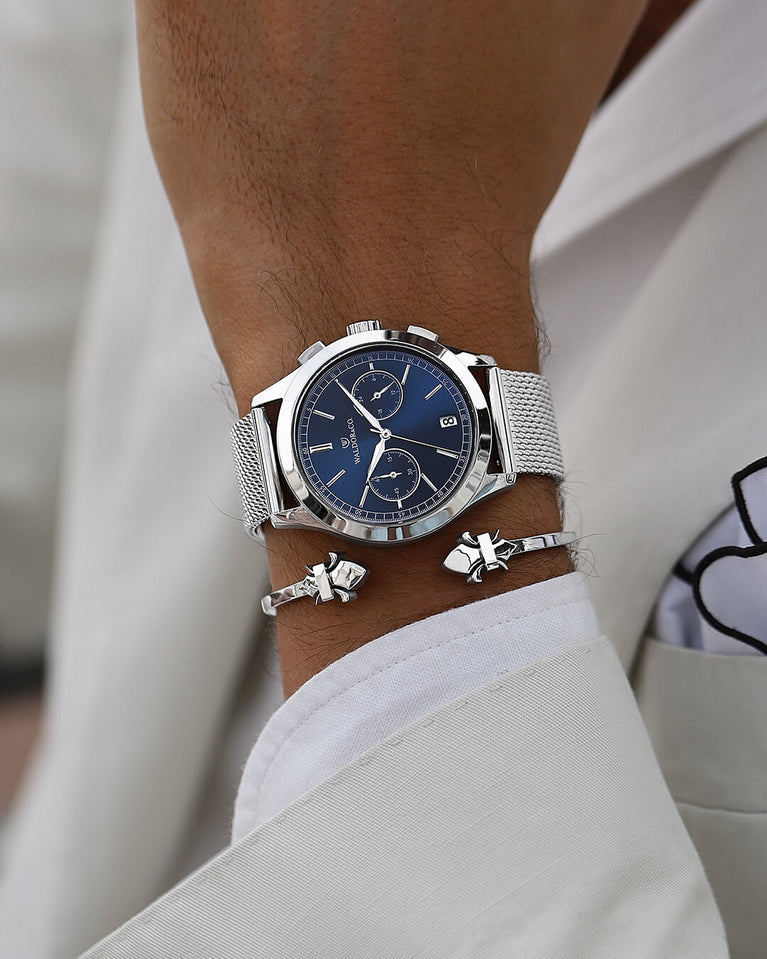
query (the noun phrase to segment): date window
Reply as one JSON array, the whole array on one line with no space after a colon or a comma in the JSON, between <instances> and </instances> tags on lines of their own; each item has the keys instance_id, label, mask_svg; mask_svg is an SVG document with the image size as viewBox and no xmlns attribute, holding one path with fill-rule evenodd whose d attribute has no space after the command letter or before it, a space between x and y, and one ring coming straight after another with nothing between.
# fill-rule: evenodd
<instances>
[{"instance_id":1,"label":"date window","mask_svg":"<svg viewBox=\"0 0 767 959\"><path fill-rule=\"evenodd\" d=\"M458 425L458 420L457 416L453 415L446 415L439 418L440 427L443 428L453 427Z\"/></svg>"}]
</instances>

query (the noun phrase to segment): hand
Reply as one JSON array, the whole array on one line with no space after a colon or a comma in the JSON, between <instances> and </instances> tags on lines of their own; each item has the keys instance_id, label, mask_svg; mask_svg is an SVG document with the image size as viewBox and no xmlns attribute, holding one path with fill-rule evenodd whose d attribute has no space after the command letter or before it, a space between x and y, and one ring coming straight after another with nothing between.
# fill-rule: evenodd
<instances>
[{"instance_id":1,"label":"hand","mask_svg":"<svg viewBox=\"0 0 767 959\"><path fill-rule=\"evenodd\" d=\"M366 482L369 482L371 477L381 458L381 457L385 451L388 435L382 434L380 439L375 448L367 474L366 478Z\"/></svg>"},{"instance_id":2,"label":"hand","mask_svg":"<svg viewBox=\"0 0 767 959\"><path fill-rule=\"evenodd\" d=\"M399 435L395 434L390 434L389 438L393 439L397 439L401 441L429 447L433 449L442 450L447 453L451 453L457 457L459 454L453 450L449 450L445 447L435 444L417 440Z\"/></svg>"},{"instance_id":3,"label":"hand","mask_svg":"<svg viewBox=\"0 0 767 959\"><path fill-rule=\"evenodd\" d=\"M372 478L374 480L389 479L393 479L399 476L404 475L400 472L393 471L386 474L381 474Z\"/></svg>"},{"instance_id":4,"label":"hand","mask_svg":"<svg viewBox=\"0 0 767 959\"><path fill-rule=\"evenodd\" d=\"M337 384L359 412L364 416L373 427L375 432L382 433L383 429L378 421L344 386L339 380L336 380Z\"/></svg>"},{"instance_id":5,"label":"hand","mask_svg":"<svg viewBox=\"0 0 767 959\"><path fill-rule=\"evenodd\" d=\"M372 400L379 400L383 395L396 381L393 377L391 382L385 387L381 390L375 392L372 396Z\"/></svg>"}]
</instances>

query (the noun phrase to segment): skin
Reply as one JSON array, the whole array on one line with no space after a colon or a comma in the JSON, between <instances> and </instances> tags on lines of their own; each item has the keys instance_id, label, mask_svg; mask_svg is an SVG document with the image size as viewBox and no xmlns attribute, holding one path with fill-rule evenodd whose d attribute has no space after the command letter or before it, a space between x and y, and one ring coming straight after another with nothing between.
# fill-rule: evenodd
<instances>
[{"instance_id":1,"label":"skin","mask_svg":"<svg viewBox=\"0 0 767 959\"><path fill-rule=\"evenodd\" d=\"M412 3L229 0L137 0L137 19L145 113L152 146L178 221L205 314L242 414L254 395L293 368L298 353L312 341L338 339L348 322L374 317L397 329L413 323L436 330L445 343L492 355L505 368L538 371L538 337L529 284L529 255L533 235L644 8L639 0L505 0L477 5L446 0ZM461 530L496 530L510 538L562 528L555 486L543 477L523 477L512 492L484 503L458 522L424 541L390 549L347 544L347 553L372 569L354 605L297 603L279 609L278 638L285 691L289 694L325 665L376 636L429 615L569 571L570 559L562 549L521 558L477 588L439 567ZM295 582L341 541L320 533L266 530L273 586Z\"/></svg>"},{"instance_id":2,"label":"skin","mask_svg":"<svg viewBox=\"0 0 767 959\"><path fill-rule=\"evenodd\" d=\"M614 91L631 73L634 69L692 4L695 0L650 0L644 16L635 30L610 81L606 95Z\"/></svg>"}]
</instances>

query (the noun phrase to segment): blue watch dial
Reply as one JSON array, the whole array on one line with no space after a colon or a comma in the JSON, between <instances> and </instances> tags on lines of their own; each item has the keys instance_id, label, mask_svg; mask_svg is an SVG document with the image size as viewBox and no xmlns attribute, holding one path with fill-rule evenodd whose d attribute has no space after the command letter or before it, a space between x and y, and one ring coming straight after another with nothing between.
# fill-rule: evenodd
<instances>
[{"instance_id":1,"label":"blue watch dial","mask_svg":"<svg viewBox=\"0 0 767 959\"><path fill-rule=\"evenodd\" d=\"M334 513L364 524L392 526L413 521L443 506L458 486L473 460L475 443L474 419L463 389L446 368L425 354L399 346L365 349L347 355L322 371L303 397L297 413L295 433L296 454L306 481L316 498Z\"/></svg>"},{"instance_id":2,"label":"blue watch dial","mask_svg":"<svg viewBox=\"0 0 767 959\"><path fill-rule=\"evenodd\" d=\"M385 450L378 461L368 481L369 488L380 498L388 502L395 502L406 499L414 493L421 480L420 466L412 455L401 449L394 448Z\"/></svg>"},{"instance_id":3,"label":"blue watch dial","mask_svg":"<svg viewBox=\"0 0 767 959\"><path fill-rule=\"evenodd\" d=\"M396 413L400 406L404 395L401 383L394 375L383 370L368 370L359 377L352 389L352 395L379 420L387 419Z\"/></svg>"}]
</instances>

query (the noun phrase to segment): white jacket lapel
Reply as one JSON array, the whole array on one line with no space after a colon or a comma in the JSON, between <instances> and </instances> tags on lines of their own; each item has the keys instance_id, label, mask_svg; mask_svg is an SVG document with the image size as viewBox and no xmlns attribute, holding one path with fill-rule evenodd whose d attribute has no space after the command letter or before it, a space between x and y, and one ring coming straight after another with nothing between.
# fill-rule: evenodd
<instances>
[{"instance_id":1,"label":"white jacket lapel","mask_svg":"<svg viewBox=\"0 0 767 959\"><path fill-rule=\"evenodd\" d=\"M660 587L676 560L704 527L732 501L728 480L734 471L767 452L767 378L764 371L767 354L767 274L764 251L764 224L767 220L767 192L764 188L764 171L767 167L767 131L762 130L737 148L707 190L622 319L562 427L565 460L573 490L569 524L581 525L582 547L593 554L596 574L590 586L603 626L616 643L625 665L629 665Z\"/></svg>"}]
</instances>

